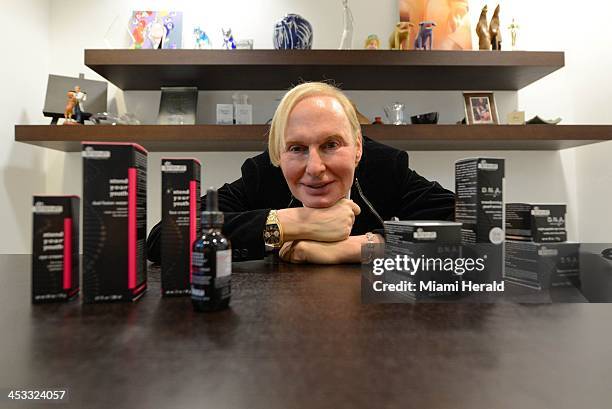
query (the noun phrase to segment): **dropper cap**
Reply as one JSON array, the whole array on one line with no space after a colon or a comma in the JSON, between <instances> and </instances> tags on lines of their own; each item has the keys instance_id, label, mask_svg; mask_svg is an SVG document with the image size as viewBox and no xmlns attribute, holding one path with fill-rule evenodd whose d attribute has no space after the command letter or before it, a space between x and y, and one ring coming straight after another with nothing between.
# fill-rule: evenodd
<instances>
[{"instance_id":1,"label":"dropper cap","mask_svg":"<svg viewBox=\"0 0 612 409\"><path fill-rule=\"evenodd\" d=\"M211 187L207 190L206 197L206 210L201 213L201 225L208 227L222 227L224 222L224 217L223 213L219 211L218 204L218 194L217 190Z\"/></svg>"}]
</instances>

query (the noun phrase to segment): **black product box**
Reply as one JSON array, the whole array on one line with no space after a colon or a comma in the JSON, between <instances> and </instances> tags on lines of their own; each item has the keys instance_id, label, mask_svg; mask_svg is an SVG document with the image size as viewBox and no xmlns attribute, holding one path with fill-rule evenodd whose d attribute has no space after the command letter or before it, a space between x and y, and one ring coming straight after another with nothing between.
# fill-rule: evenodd
<instances>
[{"instance_id":1,"label":"black product box","mask_svg":"<svg viewBox=\"0 0 612 409\"><path fill-rule=\"evenodd\" d=\"M475 275L467 273L463 279L483 283L490 283L503 279L504 257L503 242L505 238L504 227L504 206L503 197L505 170L505 160L498 158L468 158L460 160L455 163L455 176L456 198L455 221L462 223L462 244L471 246L468 250L470 258L487 258L487 266L485 270ZM480 246L481 242L489 245Z\"/></svg>"},{"instance_id":2,"label":"black product box","mask_svg":"<svg viewBox=\"0 0 612 409\"><path fill-rule=\"evenodd\" d=\"M161 281L162 295L167 296L190 294L191 286L191 257L193 243L197 240L200 230L200 196L201 164L197 159L183 158L162 158L161 164L162 180L162 194Z\"/></svg>"},{"instance_id":3,"label":"black product box","mask_svg":"<svg viewBox=\"0 0 612 409\"><path fill-rule=\"evenodd\" d=\"M139 145L130 143L92 143L84 142L82 147L83 167L83 243L84 247L83 260L83 293L85 302L132 301L140 297L147 288L146 247L146 185L147 151Z\"/></svg>"},{"instance_id":4,"label":"black product box","mask_svg":"<svg viewBox=\"0 0 612 409\"><path fill-rule=\"evenodd\" d=\"M568 242L564 243L539 243L510 240L506 240L505 245L506 251L505 264L506 264L504 280L523 286L538 289L548 289L555 287L579 286L580 278L580 244Z\"/></svg>"},{"instance_id":5,"label":"black product box","mask_svg":"<svg viewBox=\"0 0 612 409\"><path fill-rule=\"evenodd\" d=\"M413 290L408 290L403 294L412 300L419 300L436 297L459 295L461 288L461 275L457 275L454 270L454 260L461 257L461 224L456 222L438 221L385 221L385 255L386 259L408 258L420 263L416 269L407 262L403 264L405 269L386 272L386 282L395 283L405 280L413 285Z\"/></svg>"},{"instance_id":6,"label":"black product box","mask_svg":"<svg viewBox=\"0 0 612 409\"><path fill-rule=\"evenodd\" d=\"M33 233L32 262L32 302L37 303L59 301L65 301L75 297L79 291L79 218L80 200L78 196L33 196Z\"/></svg>"},{"instance_id":7,"label":"black product box","mask_svg":"<svg viewBox=\"0 0 612 409\"><path fill-rule=\"evenodd\" d=\"M456 198L455 221L462 223L462 241L467 244L478 243L486 243L501 244L504 239L504 212L503 199L504 167L505 163L504 159L484 158L470 158L457 161L455 165L455 176Z\"/></svg>"},{"instance_id":8,"label":"black product box","mask_svg":"<svg viewBox=\"0 0 612 409\"><path fill-rule=\"evenodd\" d=\"M562 204L539 204L517 203L508 203L506 206L506 238L514 240L524 240L542 243L559 242L565 242L567 239L567 233L565 228L566 210L566 205Z\"/></svg>"}]
</instances>

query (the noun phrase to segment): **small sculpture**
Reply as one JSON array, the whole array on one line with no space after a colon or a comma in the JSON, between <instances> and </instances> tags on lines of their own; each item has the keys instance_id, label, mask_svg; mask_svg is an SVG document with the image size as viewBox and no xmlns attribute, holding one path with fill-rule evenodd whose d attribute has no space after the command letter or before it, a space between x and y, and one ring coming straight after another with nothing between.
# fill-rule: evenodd
<instances>
[{"instance_id":1,"label":"small sculpture","mask_svg":"<svg viewBox=\"0 0 612 409\"><path fill-rule=\"evenodd\" d=\"M226 32L223 28L221 28L223 36L223 47L227 50L236 49L236 45L233 36L232 32L230 27Z\"/></svg>"},{"instance_id":2,"label":"small sculpture","mask_svg":"<svg viewBox=\"0 0 612 409\"><path fill-rule=\"evenodd\" d=\"M510 31L511 37L511 42L512 50L515 50L516 48L517 32L520 27L515 21L514 17L511 24L507 27Z\"/></svg>"},{"instance_id":3,"label":"small sculpture","mask_svg":"<svg viewBox=\"0 0 612 409\"><path fill-rule=\"evenodd\" d=\"M490 23L489 26L489 32L491 41L491 45L493 50L501 50L501 45L502 39L500 27L499 15L500 9L500 5L497 5Z\"/></svg>"},{"instance_id":4,"label":"small sculpture","mask_svg":"<svg viewBox=\"0 0 612 409\"><path fill-rule=\"evenodd\" d=\"M74 114L74 109L78 102L75 96L75 92L74 91L70 91L66 94L68 99L65 109L64 116L66 120L66 122L75 122L72 118L73 112Z\"/></svg>"},{"instance_id":5,"label":"small sculpture","mask_svg":"<svg viewBox=\"0 0 612 409\"><path fill-rule=\"evenodd\" d=\"M352 13L348 6L348 0L342 0L343 6L343 31L340 45L338 49L352 49L353 27L353 21L354 21Z\"/></svg>"},{"instance_id":6,"label":"small sculpture","mask_svg":"<svg viewBox=\"0 0 612 409\"><path fill-rule=\"evenodd\" d=\"M424 21L419 24L419 31L415 40L414 46L416 50L423 50L432 49L433 41L433 29L436 25L436 23L432 21Z\"/></svg>"},{"instance_id":7,"label":"small sculpture","mask_svg":"<svg viewBox=\"0 0 612 409\"><path fill-rule=\"evenodd\" d=\"M364 46L365 49L371 49L375 50L379 49L380 45L380 41L377 35L375 34L371 34L366 38Z\"/></svg>"},{"instance_id":8,"label":"small sculpture","mask_svg":"<svg viewBox=\"0 0 612 409\"><path fill-rule=\"evenodd\" d=\"M408 41L412 28L414 24L410 22L398 22L395 27L394 30L389 39L389 45L391 50L409 50Z\"/></svg>"},{"instance_id":9,"label":"small sculpture","mask_svg":"<svg viewBox=\"0 0 612 409\"><path fill-rule=\"evenodd\" d=\"M212 44L209 37L208 36L200 27L196 27L193 32L195 40L195 47L198 49L210 49L212 48Z\"/></svg>"},{"instance_id":10,"label":"small sculpture","mask_svg":"<svg viewBox=\"0 0 612 409\"><path fill-rule=\"evenodd\" d=\"M273 36L273 41L275 49L311 49L313 41L313 32L312 25L304 18L297 14L287 14L284 18L280 20L275 24Z\"/></svg>"},{"instance_id":11,"label":"small sculpture","mask_svg":"<svg viewBox=\"0 0 612 409\"><path fill-rule=\"evenodd\" d=\"M84 113L84 103L87 99L87 93L81 90L80 86L77 85L72 92L74 96L76 103L74 107L74 113L76 122L84 124L83 111Z\"/></svg>"},{"instance_id":12,"label":"small sculpture","mask_svg":"<svg viewBox=\"0 0 612 409\"><path fill-rule=\"evenodd\" d=\"M491 46L491 39L488 25L487 20L487 16L488 8L486 4L482 9L476 29L477 35L479 39L479 50L490 50Z\"/></svg>"}]
</instances>

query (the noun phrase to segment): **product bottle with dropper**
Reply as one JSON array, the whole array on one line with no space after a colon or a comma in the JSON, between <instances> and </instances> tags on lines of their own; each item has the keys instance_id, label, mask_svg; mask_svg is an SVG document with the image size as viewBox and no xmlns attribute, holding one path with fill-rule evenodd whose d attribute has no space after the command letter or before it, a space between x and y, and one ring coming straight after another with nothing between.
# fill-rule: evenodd
<instances>
[{"instance_id":1,"label":"product bottle with dropper","mask_svg":"<svg viewBox=\"0 0 612 409\"><path fill-rule=\"evenodd\" d=\"M231 245L229 241L221 232L224 220L224 214L218 210L218 197L216 189L208 188L206 199L206 210L201 213L202 237L193 244L192 263L193 268L191 290L191 296L194 310L199 312L220 310L228 307L231 295Z\"/></svg>"}]
</instances>

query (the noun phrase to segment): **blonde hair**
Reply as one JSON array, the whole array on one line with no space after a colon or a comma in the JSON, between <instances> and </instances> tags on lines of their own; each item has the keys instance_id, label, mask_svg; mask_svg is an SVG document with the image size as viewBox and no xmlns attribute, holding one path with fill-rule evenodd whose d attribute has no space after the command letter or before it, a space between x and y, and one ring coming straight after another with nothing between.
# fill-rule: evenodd
<instances>
[{"instance_id":1,"label":"blonde hair","mask_svg":"<svg viewBox=\"0 0 612 409\"><path fill-rule=\"evenodd\" d=\"M268 143L269 154L271 161L274 166L279 166L280 162L280 156L285 147L285 140L284 135L289 116L294 107L301 101L306 98L314 96L327 96L332 97L340 103L349 122L356 145L361 139L361 127L354 108L350 100L344 95L340 89L326 83L318 82L307 82L296 86L285 94L276 110L271 123L270 132Z\"/></svg>"}]
</instances>

